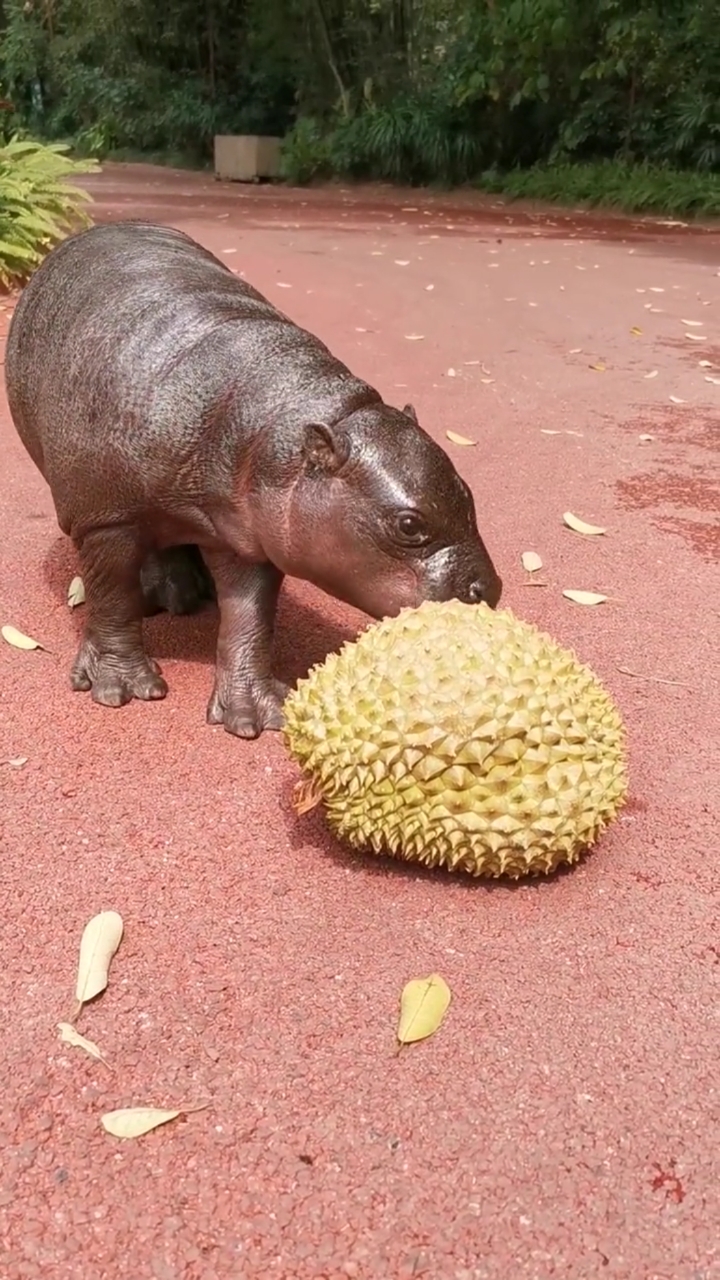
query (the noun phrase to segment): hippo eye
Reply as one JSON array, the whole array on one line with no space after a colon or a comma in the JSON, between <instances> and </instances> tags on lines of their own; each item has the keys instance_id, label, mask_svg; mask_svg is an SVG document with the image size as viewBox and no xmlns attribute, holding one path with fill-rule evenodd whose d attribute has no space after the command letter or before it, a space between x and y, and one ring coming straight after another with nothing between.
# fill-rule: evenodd
<instances>
[{"instance_id":1,"label":"hippo eye","mask_svg":"<svg viewBox=\"0 0 720 1280\"><path fill-rule=\"evenodd\" d=\"M396 526L398 534L403 542L414 545L421 545L428 541L430 536L424 520L419 513L411 511L403 511L396 517Z\"/></svg>"}]
</instances>

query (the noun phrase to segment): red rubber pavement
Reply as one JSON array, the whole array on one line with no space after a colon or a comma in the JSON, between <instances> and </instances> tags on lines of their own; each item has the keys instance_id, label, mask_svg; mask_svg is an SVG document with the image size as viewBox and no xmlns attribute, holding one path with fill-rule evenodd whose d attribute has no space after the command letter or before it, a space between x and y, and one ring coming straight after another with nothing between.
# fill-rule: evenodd
<instances>
[{"instance_id":1,"label":"red rubber pavement","mask_svg":"<svg viewBox=\"0 0 720 1280\"><path fill-rule=\"evenodd\" d=\"M141 215L177 223L217 252L398 404L410 400L474 487L481 529L506 581L505 603L576 649L615 693L629 729L633 796L621 818L579 868L544 883L488 886L349 854L330 839L318 814L294 818L288 800L296 775L276 734L246 745L204 724L217 618L152 619L146 631L171 685L166 702L109 711L68 690L68 673L82 617L64 602L77 563L57 527L48 492L17 441L2 401L3 493L0 515L0 618L39 638L50 653L0 648L1 920L0 1272L6 1280L51 1276L55 1280L212 1280L217 1277L479 1280L716 1280L720 1275L720 955L718 774L720 558L720 236L716 231L560 214L421 192L282 191L216 185L210 177L111 165L91 186L98 218ZM107 907L121 911L126 927L107 991L83 1012L77 1028L101 1046L113 1070L58 1042L55 1025L71 1011L80 933L89 916ZM363 623L360 616L294 581L283 593L277 648L277 671L293 680ZM406 980L442 972L454 999L437 1036L394 1056L398 995ZM210 1105L134 1142L121 1143L100 1129L101 1112L125 1105L195 1106ZM564 510L608 527L607 537L585 540L562 526ZM539 551L547 587L528 588L519 555ZM605 592L608 603L587 609L562 598L566 586ZM449 444L448 428L478 440L474 449Z\"/></svg>"}]
</instances>

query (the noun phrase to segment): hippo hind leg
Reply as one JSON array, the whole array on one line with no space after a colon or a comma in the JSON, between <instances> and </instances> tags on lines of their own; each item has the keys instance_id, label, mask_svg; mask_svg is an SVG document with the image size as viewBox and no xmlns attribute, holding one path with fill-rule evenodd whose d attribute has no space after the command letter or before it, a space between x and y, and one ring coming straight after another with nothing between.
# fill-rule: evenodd
<instances>
[{"instance_id":1,"label":"hippo hind leg","mask_svg":"<svg viewBox=\"0 0 720 1280\"><path fill-rule=\"evenodd\" d=\"M77 691L91 691L93 700L106 706L119 707L134 699L153 700L165 697L168 690L158 665L145 653L142 631L144 604L141 575L144 552L139 532L131 527L115 527L93 531L77 543L86 595L86 618L84 635L71 671L71 687Z\"/></svg>"},{"instance_id":2,"label":"hippo hind leg","mask_svg":"<svg viewBox=\"0 0 720 1280\"><path fill-rule=\"evenodd\" d=\"M198 548L189 544L169 547L159 552L150 553L142 563L141 578L145 616L151 616L165 610L172 615L184 615L196 613L208 602L214 602L216 598L214 583Z\"/></svg>"}]
</instances>

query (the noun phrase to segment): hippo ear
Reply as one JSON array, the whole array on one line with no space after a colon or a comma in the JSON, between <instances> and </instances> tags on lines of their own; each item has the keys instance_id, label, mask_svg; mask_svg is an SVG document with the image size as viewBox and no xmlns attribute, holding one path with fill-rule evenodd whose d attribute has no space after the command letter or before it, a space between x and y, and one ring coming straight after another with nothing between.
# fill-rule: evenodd
<instances>
[{"instance_id":1,"label":"hippo ear","mask_svg":"<svg viewBox=\"0 0 720 1280\"><path fill-rule=\"evenodd\" d=\"M418 416L414 407L412 404L408 403L403 407L403 413L414 421L419 426L419 421Z\"/></svg>"},{"instance_id":2,"label":"hippo ear","mask_svg":"<svg viewBox=\"0 0 720 1280\"><path fill-rule=\"evenodd\" d=\"M306 463L311 470L332 474L336 473L347 460L349 452L349 442L345 433L325 424L313 423L306 426L303 453Z\"/></svg>"}]
</instances>

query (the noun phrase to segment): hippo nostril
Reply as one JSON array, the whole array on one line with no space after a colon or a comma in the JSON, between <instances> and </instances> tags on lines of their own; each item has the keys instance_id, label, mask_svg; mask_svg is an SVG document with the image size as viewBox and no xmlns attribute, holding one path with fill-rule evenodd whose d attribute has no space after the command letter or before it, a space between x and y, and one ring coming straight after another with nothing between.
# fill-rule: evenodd
<instances>
[{"instance_id":1,"label":"hippo nostril","mask_svg":"<svg viewBox=\"0 0 720 1280\"><path fill-rule=\"evenodd\" d=\"M491 608L495 608L501 598L502 586L501 580L496 576L486 579L478 579L468 587L468 597L470 602L475 604L484 603L488 604Z\"/></svg>"}]
</instances>

